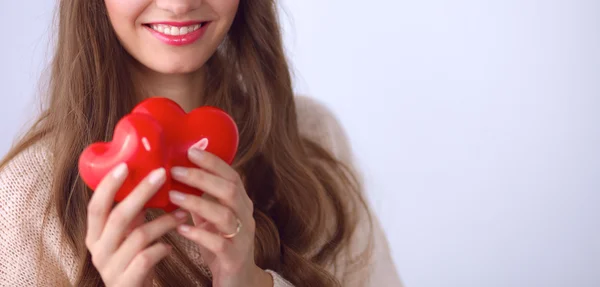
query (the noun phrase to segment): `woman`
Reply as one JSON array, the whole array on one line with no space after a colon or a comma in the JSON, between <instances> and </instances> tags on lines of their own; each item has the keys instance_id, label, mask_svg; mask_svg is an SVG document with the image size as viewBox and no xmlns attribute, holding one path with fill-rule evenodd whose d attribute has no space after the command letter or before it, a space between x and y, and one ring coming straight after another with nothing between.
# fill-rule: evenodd
<instances>
[{"instance_id":1,"label":"woman","mask_svg":"<svg viewBox=\"0 0 600 287\"><path fill-rule=\"evenodd\" d=\"M0 226L2 230L0 252L0 286L103 286L400 286L391 261L386 241L376 220L372 220L357 180L351 169L349 149L338 124L327 110L309 99L293 96L289 69L284 55L274 0L104 0L61 0L59 6L58 40L52 66L47 105L37 122L9 153L1 165L0 184ZM188 111L202 105L212 105L222 108L234 117L240 130L240 147L232 167L202 149L202 143L189 150L188 157L198 168L153 171L121 204L113 205L114 193L130 172L124 163L106 176L94 192L85 187L77 173L77 159L82 150L92 142L110 140L116 123L142 99L157 95L173 99ZM143 211L142 206L163 183L167 172L176 180L205 191L208 196L200 197L171 192L170 198L181 210L168 214L154 210Z\"/></svg>"}]
</instances>

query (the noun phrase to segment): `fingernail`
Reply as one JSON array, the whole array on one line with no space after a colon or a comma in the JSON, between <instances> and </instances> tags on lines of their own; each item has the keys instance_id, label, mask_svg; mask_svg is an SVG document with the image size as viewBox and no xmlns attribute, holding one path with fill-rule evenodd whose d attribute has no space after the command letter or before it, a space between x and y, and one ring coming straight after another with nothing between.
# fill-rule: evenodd
<instances>
[{"instance_id":1,"label":"fingernail","mask_svg":"<svg viewBox=\"0 0 600 287\"><path fill-rule=\"evenodd\" d=\"M172 202L180 202L185 200L185 194L177 191L170 191L169 196Z\"/></svg>"},{"instance_id":2,"label":"fingernail","mask_svg":"<svg viewBox=\"0 0 600 287\"><path fill-rule=\"evenodd\" d=\"M114 178L119 179L121 178L127 173L128 169L127 164L125 163L121 163L113 170L112 175Z\"/></svg>"},{"instance_id":3,"label":"fingernail","mask_svg":"<svg viewBox=\"0 0 600 287\"><path fill-rule=\"evenodd\" d=\"M183 233L186 233L190 231L190 227L187 225L180 225L178 228L179 231Z\"/></svg>"},{"instance_id":4,"label":"fingernail","mask_svg":"<svg viewBox=\"0 0 600 287\"><path fill-rule=\"evenodd\" d=\"M188 151L189 156L194 159L198 160L202 160L204 152L208 144L208 139L204 138L197 143L192 146Z\"/></svg>"},{"instance_id":5,"label":"fingernail","mask_svg":"<svg viewBox=\"0 0 600 287\"><path fill-rule=\"evenodd\" d=\"M187 175L188 169L184 167L174 167L171 169L171 173L175 176L181 177L185 177Z\"/></svg>"},{"instance_id":6,"label":"fingernail","mask_svg":"<svg viewBox=\"0 0 600 287\"><path fill-rule=\"evenodd\" d=\"M160 168L151 172L148 179L149 183L153 185L157 185L161 183L164 180L166 171L165 170L164 168Z\"/></svg>"},{"instance_id":7,"label":"fingernail","mask_svg":"<svg viewBox=\"0 0 600 287\"><path fill-rule=\"evenodd\" d=\"M206 138L204 138L202 139L193 145L192 145L191 149L195 149L200 150L202 151L206 149L209 143L208 139Z\"/></svg>"},{"instance_id":8,"label":"fingernail","mask_svg":"<svg viewBox=\"0 0 600 287\"><path fill-rule=\"evenodd\" d=\"M175 218L182 219L187 217L187 212L186 212L182 210L179 210L174 213Z\"/></svg>"}]
</instances>

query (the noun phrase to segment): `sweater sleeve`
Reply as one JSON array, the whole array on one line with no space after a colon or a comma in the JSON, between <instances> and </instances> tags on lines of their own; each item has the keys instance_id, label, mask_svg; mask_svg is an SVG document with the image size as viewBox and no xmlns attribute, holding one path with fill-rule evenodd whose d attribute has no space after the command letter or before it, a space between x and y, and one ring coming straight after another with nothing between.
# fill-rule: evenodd
<instances>
[{"instance_id":1,"label":"sweater sleeve","mask_svg":"<svg viewBox=\"0 0 600 287\"><path fill-rule=\"evenodd\" d=\"M266 272L270 274L272 276L274 285L273 287L294 287L293 284L292 284L286 280L277 273L271 270L266 270Z\"/></svg>"},{"instance_id":2,"label":"sweater sleeve","mask_svg":"<svg viewBox=\"0 0 600 287\"><path fill-rule=\"evenodd\" d=\"M346 270L350 267L348 262L344 262L344 256L335 268L336 275L343 286L355 287L396 286L403 286L391 257L388 241L377 217L369 205L369 212L373 218L370 225L367 214L361 214L357 229L352 238L351 243L345 252L348 256L354 256L369 247L369 241L372 245L372 255L366 267L360 270ZM307 97L297 97L296 101L299 126L300 132L306 137L318 143L331 152L335 157L358 173L358 170L354 164L350 143L341 125L334 115L323 105L314 100Z\"/></svg>"},{"instance_id":3,"label":"sweater sleeve","mask_svg":"<svg viewBox=\"0 0 600 287\"><path fill-rule=\"evenodd\" d=\"M50 198L51 175L49 167L48 153L37 144L22 152L10 161L0 172L0 286L61 286L68 285L75 269L74 256L65 248L61 248L60 225L56 216L46 212Z\"/></svg>"}]
</instances>

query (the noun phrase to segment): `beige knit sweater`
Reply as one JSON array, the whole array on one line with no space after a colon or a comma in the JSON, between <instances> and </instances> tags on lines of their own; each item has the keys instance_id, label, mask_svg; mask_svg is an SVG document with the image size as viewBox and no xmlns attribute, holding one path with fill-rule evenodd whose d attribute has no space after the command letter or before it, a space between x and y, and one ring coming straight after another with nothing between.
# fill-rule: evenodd
<instances>
[{"instance_id":1,"label":"beige knit sweater","mask_svg":"<svg viewBox=\"0 0 600 287\"><path fill-rule=\"evenodd\" d=\"M60 248L61 230L57 216L53 212L42 230L42 220L45 207L50 199L49 187L51 183L52 173L49 160L50 156L49 151L41 144L36 144L15 157L0 173L0 286L55 286L66 279L73 283L77 266L72 251L67 248ZM320 143L341 160L349 164L352 160L350 146L345 135L336 119L326 108L315 101L305 97L297 97L296 101L300 132L304 135ZM368 269L339 277L344 286L401 286L389 253L388 243L377 219L374 217L374 252ZM361 250L367 242L369 230L364 220L346 252ZM293 286L277 274L269 271L273 275L276 287ZM186 244L190 255L199 254L194 244ZM339 262L336 274L342 269L345 262ZM196 262L202 265L202 259L197 256Z\"/></svg>"}]
</instances>

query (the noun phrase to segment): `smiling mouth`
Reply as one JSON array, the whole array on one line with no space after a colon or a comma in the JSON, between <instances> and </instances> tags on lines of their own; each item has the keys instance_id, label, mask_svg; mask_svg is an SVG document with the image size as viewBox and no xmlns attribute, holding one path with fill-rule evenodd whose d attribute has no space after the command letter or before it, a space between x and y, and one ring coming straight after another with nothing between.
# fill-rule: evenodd
<instances>
[{"instance_id":1,"label":"smiling mouth","mask_svg":"<svg viewBox=\"0 0 600 287\"><path fill-rule=\"evenodd\" d=\"M199 23L185 26L176 26L165 24L143 24L147 27L155 31L164 35L173 36L180 36L188 34L193 32L201 28L209 22L203 22Z\"/></svg>"}]
</instances>

